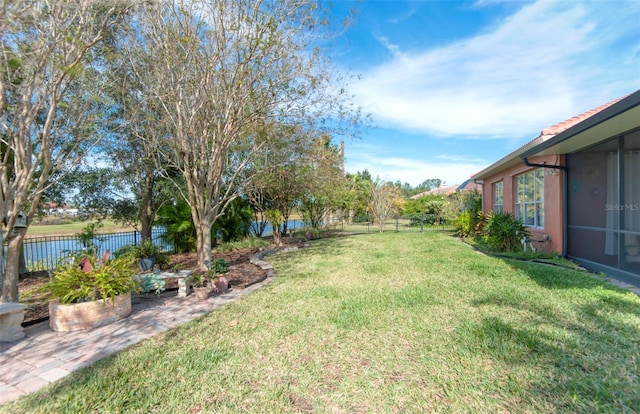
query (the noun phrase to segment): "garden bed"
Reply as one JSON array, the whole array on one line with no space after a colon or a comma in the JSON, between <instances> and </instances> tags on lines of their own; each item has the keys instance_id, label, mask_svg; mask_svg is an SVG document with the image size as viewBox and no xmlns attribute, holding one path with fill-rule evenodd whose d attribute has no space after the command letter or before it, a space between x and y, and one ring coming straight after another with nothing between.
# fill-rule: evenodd
<instances>
[{"instance_id":1,"label":"garden bed","mask_svg":"<svg viewBox=\"0 0 640 414\"><path fill-rule=\"evenodd\" d=\"M44 320L49 317L48 303L41 294L36 293L37 288L49 280L49 275L47 271L40 271L20 275L19 289L20 301L28 306L23 325L27 325ZM258 250L250 248L245 248L224 253L214 252L214 258L223 258L230 263L229 272L225 275L234 288L243 288L265 277L267 272L250 263L250 257ZM196 253L182 253L171 256L169 267L178 266L182 269L192 269L196 267L197 260ZM176 280L167 280L166 289L170 290L178 288Z\"/></svg>"}]
</instances>

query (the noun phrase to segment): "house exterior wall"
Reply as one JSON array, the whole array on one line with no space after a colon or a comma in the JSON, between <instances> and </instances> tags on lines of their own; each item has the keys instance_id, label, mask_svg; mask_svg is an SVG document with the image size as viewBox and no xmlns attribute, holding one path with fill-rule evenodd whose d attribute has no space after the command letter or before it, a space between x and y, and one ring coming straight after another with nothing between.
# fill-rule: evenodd
<instances>
[{"instance_id":1,"label":"house exterior wall","mask_svg":"<svg viewBox=\"0 0 640 414\"><path fill-rule=\"evenodd\" d=\"M544 168L544 227L529 227L534 247L539 250L562 253L563 245L563 189L562 185L564 171L557 169ZM516 176L535 170L539 167L531 167L521 164L514 167L507 168L483 179L483 210L485 214L493 210L493 192L494 184L503 181L503 211L508 213L515 214L516 191ZM565 157L561 155L535 157L528 160L532 163L565 166Z\"/></svg>"}]
</instances>

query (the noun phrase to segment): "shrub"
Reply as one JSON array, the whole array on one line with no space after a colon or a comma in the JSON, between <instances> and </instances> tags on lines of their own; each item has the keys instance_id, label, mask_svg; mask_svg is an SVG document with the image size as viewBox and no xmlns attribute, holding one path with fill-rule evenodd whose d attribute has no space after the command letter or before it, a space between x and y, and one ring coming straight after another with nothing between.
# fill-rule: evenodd
<instances>
[{"instance_id":1,"label":"shrub","mask_svg":"<svg viewBox=\"0 0 640 414\"><path fill-rule=\"evenodd\" d=\"M115 259L101 265L94 255L88 255L68 258L71 260L63 260L59 266L55 269L49 282L42 287L42 291L52 300L56 300L63 304L76 303L101 299L113 298L118 295L130 292L139 287L134 277L136 271L131 258L126 256ZM80 265L80 261L87 259L91 265L91 270L85 272Z\"/></svg>"},{"instance_id":2,"label":"shrub","mask_svg":"<svg viewBox=\"0 0 640 414\"><path fill-rule=\"evenodd\" d=\"M474 226L472 222L472 216L470 212L465 211L459 215L454 221L454 225L456 229L456 232L459 237L467 237L471 236L474 232Z\"/></svg>"},{"instance_id":3,"label":"shrub","mask_svg":"<svg viewBox=\"0 0 640 414\"><path fill-rule=\"evenodd\" d=\"M522 249L521 239L530 235L525 225L520 220L515 218L512 214L503 212L499 213L492 212L487 215L485 224L483 230L483 239L490 249L502 252L516 251Z\"/></svg>"},{"instance_id":4,"label":"shrub","mask_svg":"<svg viewBox=\"0 0 640 414\"><path fill-rule=\"evenodd\" d=\"M158 267L163 269L166 268L169 263L169 257L167 253L163 252L162 248L153 244L152 240L146 240L138 245L127 245L118 249L113 255L117 258L127 256L139 259L154 257L155 259L155 263Z\"/></svg>"},{"instance_id":5,"label":"shrub","mask_svg":"<svg viewBox=\"0 0 640 414\"><path fill-rule=\"evenodd\" d=\"M159 294L165 290L166 280L154 273L150 273L143 276L141 283L141 289L142 293L149 293L153 291L155 294Z\"/></svg>"},{"instance_id":6,"label":"shrub","mask_svg":"<svg viewBox=\"0 0 640 414\"><path fill-rule=\"evenodd\" d=\"M216 274L223 274L228 272L229 270L229 264L225 259L221 258L217 258L212 261L210 269L210 273L211 271L215 277Z\"/></svg>"}]
</instances>

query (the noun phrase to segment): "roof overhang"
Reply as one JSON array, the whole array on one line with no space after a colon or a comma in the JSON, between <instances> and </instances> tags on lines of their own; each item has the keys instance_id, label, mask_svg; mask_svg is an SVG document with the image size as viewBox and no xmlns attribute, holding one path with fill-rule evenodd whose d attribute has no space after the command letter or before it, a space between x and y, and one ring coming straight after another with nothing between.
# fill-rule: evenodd
<instances>
[{"instance_id":1,"label":"roof overhang","mask_svg":"<svg viewBox=\"0 0 640 414\"><path fill-rule=\"evenodd\" d=\"M482 170L472 175L471 179L475 181L481 180L501 171L518 165L522 165L521 154L532 148L534 148L538 145L551 137L552 136L543 136L541 135L528 143L509 154Z\"/></svg>"},{"instance_id":2,"label":"roof overhang","mask_svg":"<svg viewBox=\"0 0 640 414\"><path fill-rule=\"evenodd\" d=\"M470 176L474 181L478 181L509 168L522 165L525 159L536 156L568 154L590 147L613 137L621 135L640 128L640 89L610 106L556 135L541 135L484 169Z\"/></svg>"},{"instance_id":3,"label":"roof overhang","mask_svg":"<svg viewBox=\"0 0 640 414\"><path fill-rule=\"evenodd\" d=\"M549 155L568 154L590 147L613 137L622 135L640 127L640 89L625 98L596 114L535 146L528 148L519 155L521 159L537 156Z\"/></svg>"}]
</instances>

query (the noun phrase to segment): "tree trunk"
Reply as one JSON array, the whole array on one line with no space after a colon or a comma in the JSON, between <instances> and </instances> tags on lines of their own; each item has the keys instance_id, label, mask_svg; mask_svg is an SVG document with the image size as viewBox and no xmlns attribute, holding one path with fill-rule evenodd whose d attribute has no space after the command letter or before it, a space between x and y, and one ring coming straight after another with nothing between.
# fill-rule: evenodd
<instances>
[{"instance_id":1,"label":"tree trunk","mask_svg":"<svg viewBox=\"0 0 640 414\"><path fill-rule=\"evenodd\" d=\"M142 241L151 240L152 236L153 210L153 187L154 181L152 173L147 172L144 179L141 204L140 208L141 224L141 233Z\"/></svg>"},{"instance_id":2,"label":"tree trunk","mask_svg":"<svg viewBox=\"0 0 640 414\"><path fill-rule=\"evenodd\" d=\"M211 239L211 224L208 220L202 219L197 223L195 224L196 230L197 260L198 258L197 266L202 269L206 268L208 269L211 263L212 254Z\"/></svg>"},{"instance_id":3,"label":"tree trunk","mask_svg":"<svg viewBox=\"0 0 640 414\"><path fill-rule=\"evenodd\" d=\"M21 244L20 249L18 272L19 276L21 274L28 273L28 269L26 264L26 260L25 258L23 244Z\"/></svg>"},{"instance_id":4,"label":"tree trunk","mask_svg":"<svg viewBox=\"0 0 640 414\"><path fill-rule=\"evenodd\" d=\"M281 231L280 226L272 226L274 244L278 247L282 247L282 235Z\"/></svg>"},{"instance_id":5,"label":"tree trunk","mask_svg":"<svg viewBox=\"0 0 640 414\"><path fill-rule=\"evenodd\" d=\"M4 274L4 279L2 287L2 295L0 299L0 302L18 302L18 277L20 248L24 235L8 236L8 242L6 258L6 266Z\"/></svg>"}]
</instances>

